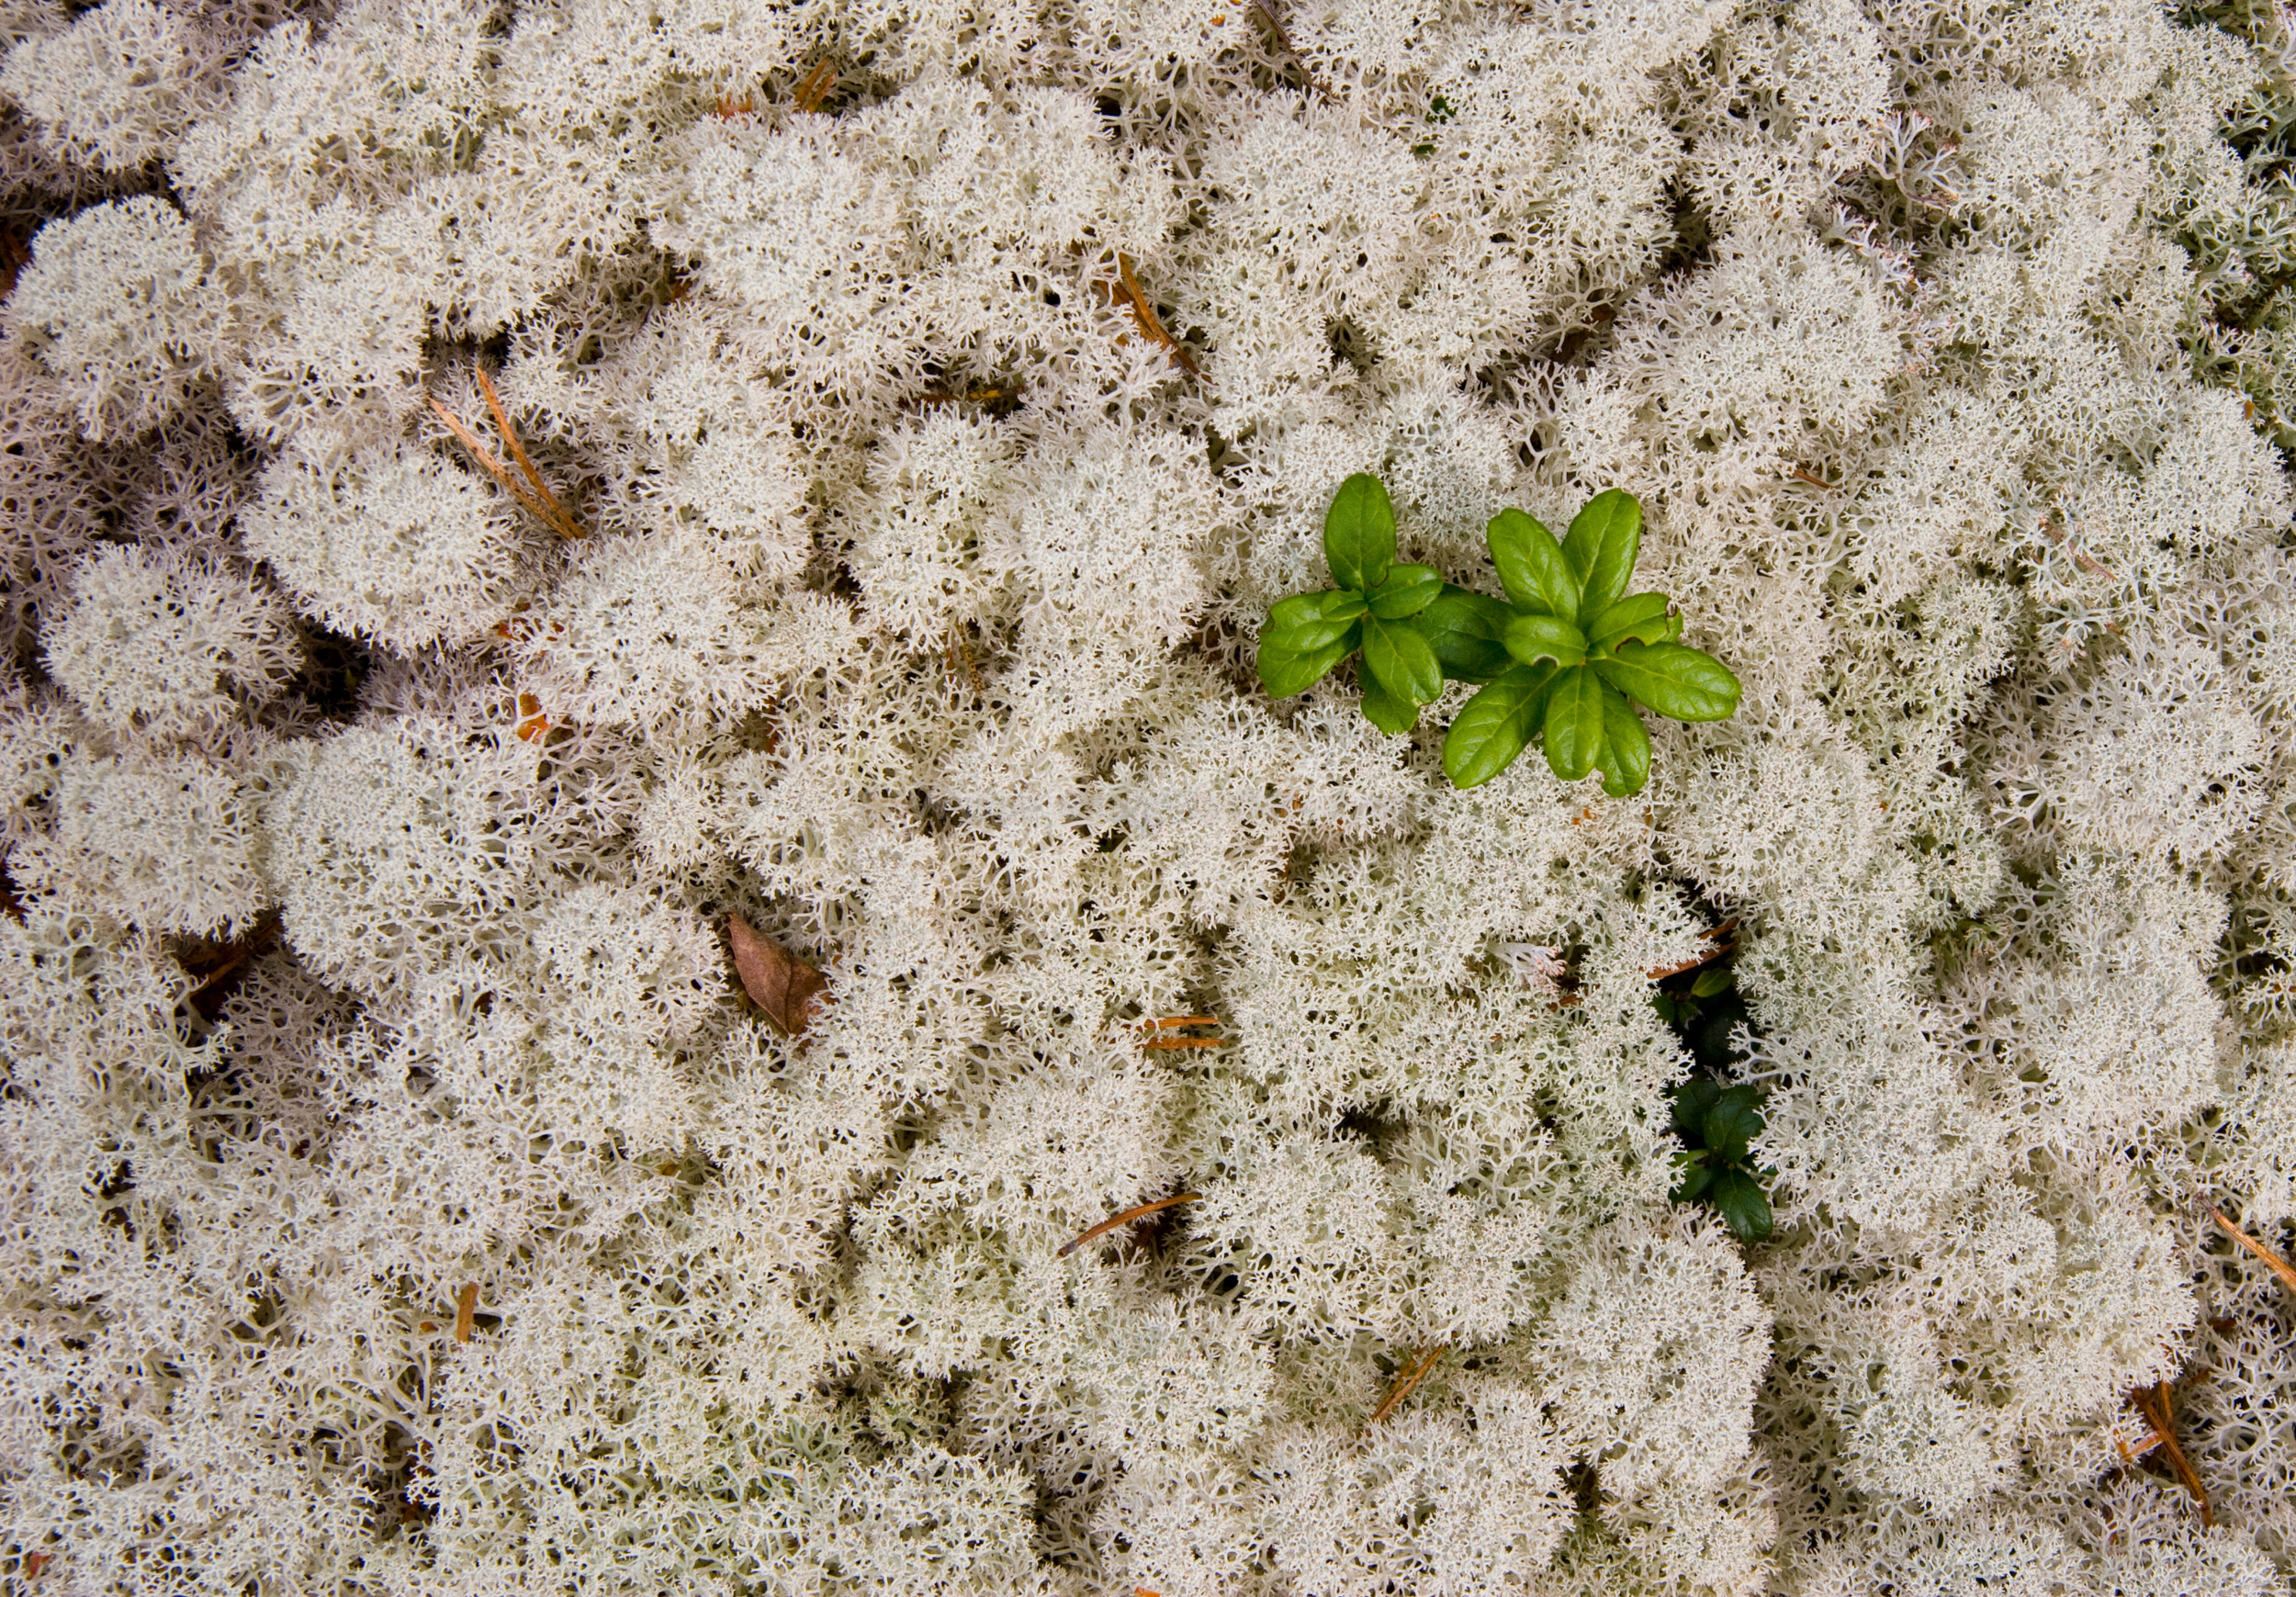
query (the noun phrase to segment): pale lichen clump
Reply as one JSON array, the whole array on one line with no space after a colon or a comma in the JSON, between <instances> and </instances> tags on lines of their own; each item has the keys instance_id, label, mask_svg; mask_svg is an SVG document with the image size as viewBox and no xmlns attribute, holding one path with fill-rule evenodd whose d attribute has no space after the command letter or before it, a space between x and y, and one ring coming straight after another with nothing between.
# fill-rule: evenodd
<instances>
[{"instance_id":1,"label":"pale lichen clump","mask_svg":"<svg viewBox=\"0 0 2296 1597\"><path fill-rule=\"evenodd\" d=\"M2286 548L2296 369L2296 38L2269 6L2107 0L1534 0L1513 6L852 3L0 3L0 740L1 1579L30 1591L1380 1593L2272 1592L2296 1569L2296 1300L2267 1267L2296 1209L2296 583ZM1389 485L1404 559L1494 592L1484 525L1510 505L1556 524L1608 488L1642 503L1641 573L1745 686L1735 719L1656 728L1650 787L1623 801L1527 762L1462 793L1439 763L1457 685L1395 738L1364 722L1346 678L1271 703L1252 670L1269 603L1322 580L1324 511L1356 472ZM1775 1229L1747 1245L1674 1188L1671 1098L1694 1066L1652 983L1722 961L1746 1016L1723 1052L1767 1097L1753 1146ZM723 939L825 979L758 1007Z\"/></svg>"}]
</instances>

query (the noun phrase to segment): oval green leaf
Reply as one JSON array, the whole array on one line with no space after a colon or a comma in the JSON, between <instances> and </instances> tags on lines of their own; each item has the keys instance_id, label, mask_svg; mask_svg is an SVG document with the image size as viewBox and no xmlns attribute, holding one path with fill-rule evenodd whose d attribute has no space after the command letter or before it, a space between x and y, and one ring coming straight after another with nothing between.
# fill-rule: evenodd
<instances>
[{"instance_id":1,"label":"oval green leaf","mask_svg":"<svg viewBox=\"0 0 2296 1597\"><path fill-rule=\"evenodd\" d=\"M1574 782L1583 779L1593 768L1604 744L1603 682L1590 669L1581 666L1560 672L1548 703L1544 724L1545 751L1551 770L1562 781Z\"/></svg>"},{"instance_id":2,"label":"oval green leaf","mask_svg":"<svg viewBox=\"0 0 2296 1597\"><path fill-rule=\"evenodd\" d=\"M1359 472L1347 478L1336 493L1325 519L1323 539L1328 564L1337 586L1364 592L1378 587L1389 576L1396 548L1394 514L1386 489L1376 476Z\"/></svg>"},{"instance_id":3,"label":"oval green leaf","mask_svg":"<svg viewBox=\"0 0 2296 1597\"><path fill-rule=\"evenodd\" d=\"M1668 596L1658 593L1629 594L1610 606L1587 624L1586 631L1592 647L1607 651L1628 640L1649 644L1669 641L1679 629L1679 618L1668 615Z\"/></svg>"},{"instance_id":4,"label":"oval green leaf","mask_svg":"<svg viewBox=\"0 0 2296 1597\"><path fill-rule=\"evenodd\" d=\"M1358 643L1356 624L1349 624L1338 639L1303 648L1294 640L1294 633L1263 634L1255 663L1260 679L1272 697L1284 698L1304 692L1327 674L1356 648Z\"/></svg>"},{"instance_id":5,"label":"oval green leaf","mask_svg":"<svg viewBox=\"0 0 2296 1597\"><path fill-rule=\"evenodd\" d=\"M1512 507L1492 519L1487 526L1487 542L1509 602L1519 609L1576 620L1581 602L1581 584L1553 534L1540 522Z\"/></svg>"},{"instance_id":6,"label":"oval green leaf","mask_svg":"<svg viewBox=\"0 0 2296 1597\"><path fill-rule=\"evenodd\" d=\"M1677 1184L1670 1195L1671 1201L1679 1204L1695 1200L1707 1190L1715 1176L1715 1167L1702 1161L1685 1165Z\"/></svg>"},{"instance_id":7,"label":"oval green leaf","mask_svg":"<svg viewBox=\"0 0 2296 1597\"><path fill-rule=\"evenodd\" d=\"M1701 1130L1705 1148L1724 1161L1738 1162L1747 1159L1750 1140L1763 1129L1765 1121L1760 1110L1761 1094L1758 1088L1741 1084L1724 1090L1704 1113Z\"/></svg>"},{"instance_id":8,"label":"oval green leaf","mask_svg":"<svg viewBox=\"0 0 2296 1597\"><path fill-rule=\"evenodd\" d=\"M1604 709L1604 748L1597 761L1604 774L1604 790L1611 797L1626 797L1641 792L1648 782L1652 752L1648 734L1634 708L1621 695L1605 687Z\"/></svg>"},{"instance_id":9,"label":"oval green leaf","mask_svg":"<svg viewBox=\"0 0 2296 1597\"><path fill-rule=\"evenodd\" d=\"M1756 1243L1771 1236L1774 1222L1772 1209L1758 1182L1746 1172L1726 1168L1717 1173L1706 1196L1709 1201L1741 1243Z\"/></svg>"},{"instance_id":10,"label":"oval green leaf","mask_svg":"<svg viewBox=\"0 0 2296 1597\"><path fill-rule=\"evenodd\" d=\"M1715 721L1729 717L1739 706L1741 690L1739 680L1720 661L1698 649L1673 643L1649 645L1625 643L1593 667L1610 685L1664 717L1687 722Z\"/></svg>"},{"instance_id":11,"label":"oval green leaf","mask_svg":"<svg viewBox=\"0 0 2296 1597\"><path fill-rule=\"evenodd\" d=\"M1586 639L1576 626L1559 617L1544 614L1518 614L1510 621L1504 635L1505 647L1514 658L1530 665L1547 658L1566 669L1579 665L1586 655Z\"/></svg>"},{"instance_id":12,"label":"oval green leaf","mask_svg":"<svg viewBox=\"0 0 2296 1597\"><path fill-rule=\"evenodd\" d=\"M1439 596L1412 619L1413 627L1429 642L1446 679L1483 683L1514 664L1503 643L1505 628L1514 614L1503 602L1446 583Z\"/></svg>"},{"instance_id":13,"label":"oval green leaf","mask_svg":"<svg viewBox=\"0 0 2296 1597\"><path fill-rule=\"evenodd\" d=\"M1361 685L1361 710L1366 718L1386 735L1394 736L1408 732L1417 720L1419 706L1399 699L1384 691L1377 683L1367 679Z\"/></svg>"},{"instance_id":14,"label":"oval green leaf","mask_svg":"<svg viewBox=\"0 0 2296 1597\"><path fill-rule=\"evenodd\" d=\"M1543 723L1547 700L1557 672L1551 665L1528 666L1514 664L1498 674L1464 706L1446 733L1443 752L1444 771L1457 789L1473 788L1501 773L1522 751Z\"/></svg>"},{"instance_id":15,"label":"oval green leaf","mask_svg":"<svg viewBox=\"0 0 2296 1597\"><path fill-rule=\"evenodd\" d=\"M1281 630L1321 620L1352 620L1367 613L1367 606L1361 595L1345 590L1327 590L1297 594L1279 601L1270 607L1265 632Z\"/></svg>"},{"instance_id":16,"label":"oval green leaf","mask_svg":"<svg viewBox=\"0 0 2296 1597\"><path fill-rule=\"evenodd\" d=\"M1638 501L1621 489L1612 489L1595 496L1574 518L1561 544L1564 554L1581 586L1581 600L1571 619L1589 622L1626 594L1638 554L1641 512Z\"/></svg>"},{"instance_id":17,"label":"oval green leaf","mask_svg":"<svg viewBox=\"0 0 2296 1597\"><path fill-rule=\"evenodd\" d=\"M1433 702L1443 691L1440 666L1426 640L1406 622L1383 622L1375 615L1362 621L1364 659L1370 675L1389 695L1416 705Z\"/></svg>"},{"instance_id":18,"label":"oval green leaf","mask_svg":"<svg viewBox=\"0 0 2296 1597\"><path fill-rule=\"evenodd\" d=\"M1386 620L1397 620L1417 614L1440 595L1445 583L1435 568L1422 565L1399 565L1392 567L1381 585L1367 596L1371 613Z\"/></svg>"}]
</instances>

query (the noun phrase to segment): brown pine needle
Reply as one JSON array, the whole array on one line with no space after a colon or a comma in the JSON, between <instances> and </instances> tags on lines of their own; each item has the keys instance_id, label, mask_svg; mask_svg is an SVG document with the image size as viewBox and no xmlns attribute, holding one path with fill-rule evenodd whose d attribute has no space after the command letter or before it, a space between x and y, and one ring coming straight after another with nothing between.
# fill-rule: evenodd
<instances>
[{"instance_id":1,"label":"brown pine needle","mask_svg":"<svg viewBox=\"0 0 2296 1597\"><path fill-rule=\"evenodd\" d=\"M1100 1221L1059 1249L1056 1256L1066 1257L1083 1245L1109 1231L1136 1220L1182 1203L1198 1200L1201 1195L1192 1191L1178 1194L1164 1199L1135 1206Z\"/></svg>"},{"instance_id":2,"label":"brown pine needle","mask_svg":"<svg viewBox=\"0 0 2296 1597\"><path fill-rule=\"evenodd\" d=\"M2212 1204L2208 1210L2217 1225L2266 1265L2291 1293L2296 1293L2296 1268L2272 1250L2243 1231Z\"/></svg>"},{"instance_id":3,"label":"brown pine needle","mask_svg":"<svg viewBox=\"0 0 2296 1597\"><path fill-rule=\"evenodd\" d=\"M548 517L562 535L580 538L584 532L559 502L542 478L504 412L493 384L483 367L476 367L475 372L490 412L512 455L537 499L548 507Z\"/></svg>"},{"instance_id":4,"label":"brown pine needle","mask_svg":"<svg viewBox=\"0 0 2296 1597\"><path fill-rule=\"evenodd\" d=\"M1801 467L1797 467L1790 474L1793 478L1817 488L1829 491L1839 490L1840 484L1828 482Z\"/></svg>"},{"instance_id":5,"label":"brown pine needle","mask_svg":"<svg viewBox=\"0 0 2296 1597\"><path fill-rule=\"evenodd\" d=\"M429 397L429 404L453 433L520 504L562 536L580 537L582 530L568 519L554 500L546 504L534 496L498 460L462 421L435 396Z\"/></svg>"},{"instance_id":6,"label":"brown pine needle","mask_svg":"<svg viewBox=\"0 0 2296 1597\"><path fill-rule=\"evenodd\" d=\"M800 112L811 113L816 111L838 81L838 73L832 62L825 60L816 66L799 85L793 96L796 107Z\"/></svg>"},{"instance_id":7,"label":"brown pine needle","mask_svg":"<svg viewBox=\"0 0 2296 1597\"><path fill-rule=\"evenodd\" d=\"M2197 1503L2203 1526L2213 1526L2212 1512L2205 1490L2177 1441L2174 1432L2173 1400L2169 1384L2164 1381L2153 1388L2137 1388L2131 1395L2157 1436L2174 1473Z\"/></svg>"},{"instance_id":8,"label":"brown pine needle","mask_svg":"<svg viewBox=\"0 0 2296 1597\"><path fill-rule=\"evenodd\" d=\"M1644 973L1651 980L1664 980L1710 963L1733 950L1736 946L1734 942L1722 942L1701 955L1671 965L1649 969Z\"/></svg>"},{"instance_id":9,"label":"brown pine needle","mask_svg":"<svg viewBox=\"0 0 2296 1597\"><path fill-rule=\"evenodd\" d=\"M1224 1039L1181 1038L1156 1038L1142 1041L1139 1046L1143 1050L1157 1051L1221 1048L1229 1045L1230 1040Z\"/></svg>"},{"instance_id":10,"label":"brown pine needle","mask_svg":"<svg viewBox=\"0 0 2296 1597\"><path fill-rule=\"evenodd\" d=\"M455 1339L457 1344L467 1344L470 1339L475 1325L475 1313L479 1289L478 1283L469 1281L459 1289L456 1299L456 1314L455 1329Z\"/></svg>"},{"instance_id":11,"label":"brown pine needle","mask_svg":"<svg viewBox=\"0 0 2296 1597\"><path fill-rule=\"evenodd\" d=\"M1176 1016L1157 1018L1154 1023L1158 1029L1204 1025L1220 1025L1224 1023L1220 1018L1208 1016Z\"/></svg>"},{"instance_id":12,"label":"brown pine needle","mask_svg":"<svg viewBox=\"0 0 2296 1597\"><path fill-rule=\"evenodd\" d=\"M1447 1341L1436 1345L1425 1353L1397 1383L1367 1423L1367 1431L1379 1425L1424 1379L1448 1346Z\"/></svg>"},{"instance_id":13,"label":"brown pine needle","mask_svg":"<svg viewBox=\"0 0 2296 1597\"><path fill-rule=\"evenodd\" d=\"M961 658L964 672L975 698L980 698L983 693L982 682L970 651L965 643L962 625L953 625L950 633L951 669L953 676L956 664Z\"/></svg>"},{"instance_id":14,"label":"brown pine needle","mask_svg":"<svg viewBox=\"0 0 2296 1597\"><path fill-rule=\"evenodd\" d=\"M1150 301L1139 285L1128 255L1120 251L1117 257L1120 284L1142 332L1153 341L1165 346L1181 366L1193 377L1200 377L1200 369L1188 350L1166 331Z\"/></svg>"}]
</instances>

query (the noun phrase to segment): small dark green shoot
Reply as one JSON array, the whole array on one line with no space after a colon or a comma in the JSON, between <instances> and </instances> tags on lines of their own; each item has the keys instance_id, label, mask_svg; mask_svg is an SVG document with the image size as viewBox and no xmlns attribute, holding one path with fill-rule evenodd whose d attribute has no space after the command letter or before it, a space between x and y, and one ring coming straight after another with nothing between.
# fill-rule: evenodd
<instances>
[{"instance_id":1,"label":"small dark green shoot","mask_svg":"<svg viewBox=\"0 0 2296 1597\"><path fill-rule=\"evenodd\" d=\"M1703 1200L1715 1209L1740 1242L1750 1244L1766 1240L1773 1230L1773 1217L1761 1180L1761 1175L1751 1164L1750 1143L1764 1127L1761 1089L1746 1084L1727 1087L1701 1074L1678 1089L1672 1102L1672 1125L1684 1148L1674 1156L1680 1176L1670 1197L1678 1204Z\"/></svg>"}]
</instances>

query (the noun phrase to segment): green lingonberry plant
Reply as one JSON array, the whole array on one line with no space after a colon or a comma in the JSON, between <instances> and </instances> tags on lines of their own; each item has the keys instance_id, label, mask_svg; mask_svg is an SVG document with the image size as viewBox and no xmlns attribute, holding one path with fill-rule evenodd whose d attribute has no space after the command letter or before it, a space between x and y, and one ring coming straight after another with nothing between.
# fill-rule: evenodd
<instances>
[{"instance_id":1,"label":"green lingonberry plant","mask_svg":"<svg viewBox=\"0 0 2296 1597\"><path fill-rule=\"evenodd\" d=\"M1442 763L1455 787L1473 787L1499 774L1536 735L1543 736L1548 764L1559 778L1574 782L1600 767L1606 793L1623 797L1641 791L1648 779L1651 748L1636 706L1684 722L1720 720L1733 714L1740 699L1740 683L1720 660L1677 642L1683 624L1663 593L1627 593L1639 547L1641 510L1635 498L1615 488L1587 502L1559 541L1538 521L1517 510L1504 510L1490 523L1486 537L1509 602L1503 621L1495 602L1468 594L1440 610L1435 624L1450 629L1446 644L1469 671L1499 664L1487 645L1495 638L1507 658L1456 718L1446 739Z\"/></svg>"},{"instance_id":2,"label":"green lingonberry plant","mask_svg":"<svg viewBox=\"0 0 2296 1597\"><path fill-rule=\"evenodd\" d=\"M1537 737L1556 776L1574 782L1599 768L1611 796L1630 796L1647 784L1651 748L1638 706L1685 722L1727 719L1739 704L1740 684L1720 660L1678 642L1683 624L1663 593L1627 593L1639 547L1641 507L1618 489L1600 493L1575 516L1562 540L1521 510L1507 509L1490 523L1486 536L1506 595L1505 602L1446 582L1429 567L1395 564L1394 515L1386 489L1375 476L1358 472L1342 484L1326 516L1323 545L1335 588L1288 597L1271 607L1256 660L1261 681L1278 698L1303 692L1360 649L1363 713L1389 735L1407 731L1446 679L1483 684L1455 720L1444 741L1443 768L1456 788L1472 787L1497 776Z\"/></svg>"},{"instance_id":3,"label":"green lingonberry plant","mask_svg":"<svg viewBox=\"0 0 2296 1597\"><path fill-rule=\"evenodd\" d=\"M1272 695L1284 698L1303 692L1360 649L1362 655L1361 705L1366 717L1389 735L1405 732L1415 723L1419 708L1440 694L1444 673L1432 647L1409 620L1436 599L1445 586L1433 568L1396 564L1395 520L1384 485L1370 474L1357 473L1343 482L1326 515L1322 542L1335 588L1291 596L1272 605L1257 654L1257 672Z\"/></svg>"},{"instance_id":4,"label":"green lingonberry plant","mask_svg":"<svg viewBox=\"0 0 2296 1597\"><path fill-rule=\"evenodd\" d=\"M1708 1075L1698 1074L1678 1090L1672 1098L1672 1126L1685 1147L1673 1159L1681 1175L1670 1197L1677 1205L1702 1199L1711 1205L1742 1243L1754 1243L1769 1238L1773 1227L1773 1213L1757 1172L1750 1164L1750 1142L1763 1128L1761 1088L1742 1084L1726 1088Z\"/></svg>"}]
</instances>

